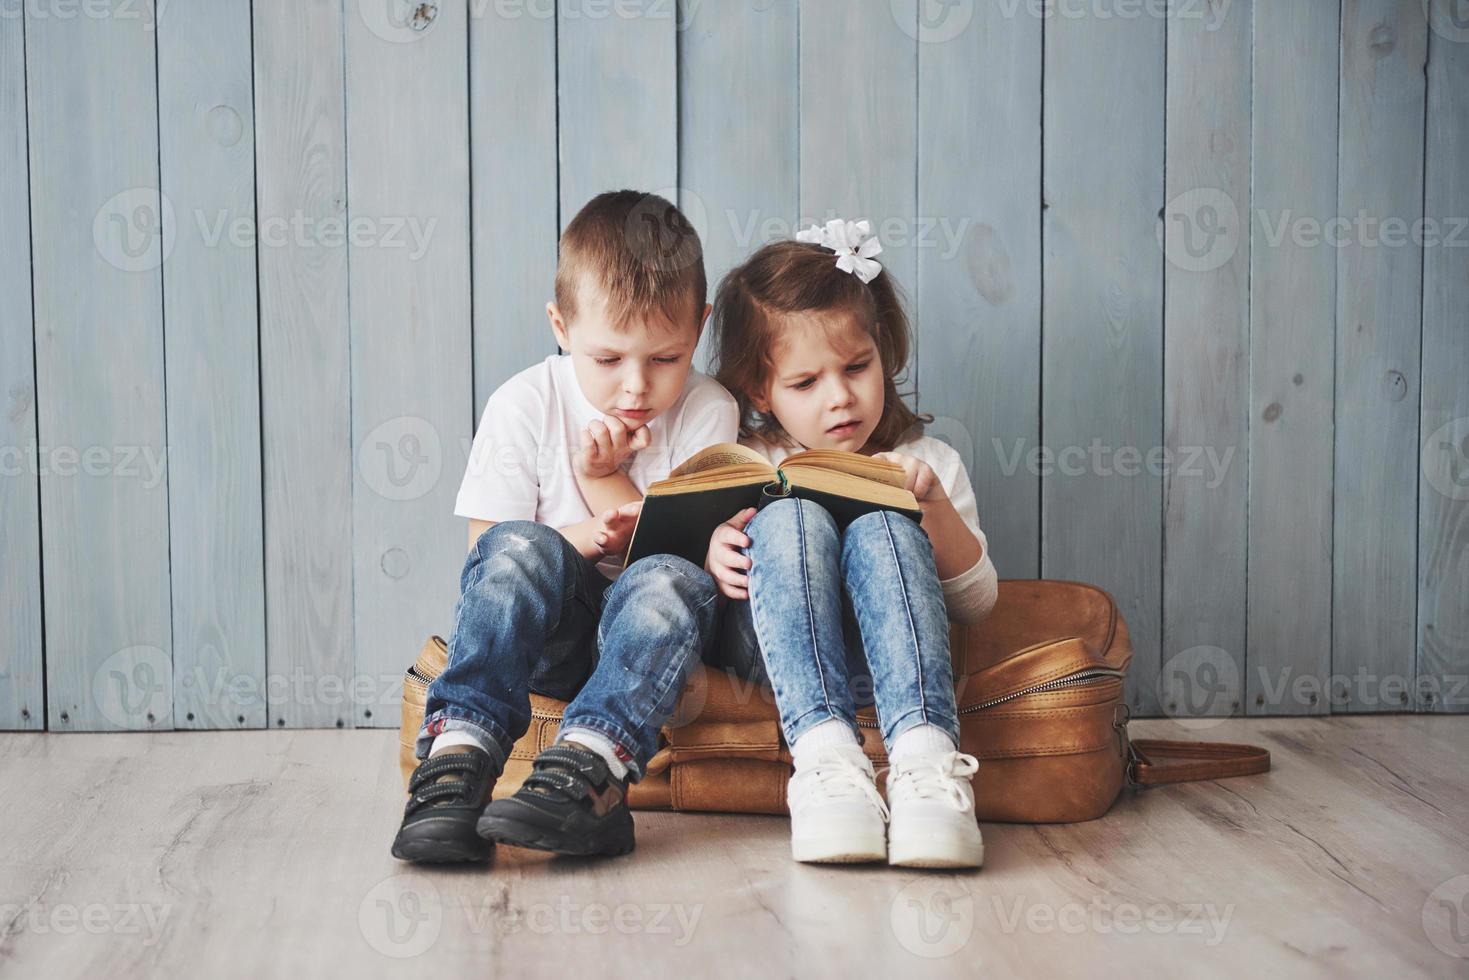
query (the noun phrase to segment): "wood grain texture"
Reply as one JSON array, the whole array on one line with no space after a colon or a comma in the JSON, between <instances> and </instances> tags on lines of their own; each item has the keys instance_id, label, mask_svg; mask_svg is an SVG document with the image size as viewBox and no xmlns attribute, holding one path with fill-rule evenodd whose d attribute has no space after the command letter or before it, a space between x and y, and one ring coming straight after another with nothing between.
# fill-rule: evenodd
<instances>
[{"instance_id":1,"label":"wood grain texture","mask_svg":"<svg viewBox=\"0 0 1469 980\"><path fill-rule=\"evenodd\" d=\"M164 350L160 267L168 244L167 211L160 211L154 35L146 7L137 5L132 16L51 17L44 8L25 8L38 438L47 465L41 479L41 537L44 557L48 728L55 731L172 728L168 499L165 459Z\"/></svg>"},{"instance_id":2,"label":"wood grain texture","mask_svg":"<svg viewBox=\"0 0 1469 980\"><path fill-rule=\"evenodd\" d=\"M915 327L920 337L921 408L936 417L926 432L955 446L968 465L992 559L1005 577L1035 577L1039 568L1039 474L1027 459L1040 439L1040 315L1041 19L1006 16L998 5L976 4L967 23L963 4L944 9L944 18L930 21L918 44L917 203L925 245L916 249Z\"/></svg>"},{"instance_id":3,"label":"wood grain texture","mask_svg":"<svg viewBox=\"0 0 1469 980\"><path fill-rule=\"evenodd\" d=\"M473 420L494 390L511 376L557 350L543 307L553 296L558 234L557 191L556 23L553 16L534 16L535 6L499 8L492 5L469 21L469 84L474 362ZM450 457L458 465L467 462L456 446Z\"/></svg>"},{"instance_id":4,"label":"wood grain texture","mask_svg":"<svg viewBox=\"0 0 1469 980\"><path fill-rule=\"evenodd\" d=\"M181 5L160 21L158 37L161 188L175 208L178 234L163 270L168 406L172 610L173 614L175 725L180 728L265 727L265 609L255 236L254 131L249 9L221 0Z\"/></svg>"},{"instance_id":5,"label":"wood grain texture","mask_svg":"<svg viewBox=\"0 0 1469 980\"><path fill-rule=\"evenodd\" d=\"M1247 215L1250 238L1248 642L1245 712L1264 715L1329 713L1326 681L1331 671L1332 439L1336 273L1336 251L1291 232L1303 218L1320 222L1336 212L1339 13L1336 5L1257 4L1254 9L1254 74L1252 162L1253 211Z\"/></svg>"},{"instance_id":6,"label":"wood grain texture","mask_svg":"<svg viewBox=\"0 0 1469 980\"><path fill-rule=\"evenodd\" d=\"M353 697L356 725L397 727L402 672L428 634L449 634L465 546L465 525L452 516L458 483L460 450L472 437L473 385L470 302L467 17L463 5L445 4L424 30L386 26L349 14L346 25L346 79L350 224L375 230L352 240L349 250L353 435L356 457L352 498L356 677L363 692Z\"/></svg>"},{"instance_id":7,"label":"wood grain texture","mask_svg":"<svg viewBox=\"0 0 1469 980\"><path fill-rule=\"evenodd\" d=\"M917 47L916 6L877 0L804 0L800 6L800 225L823 224L831 218L867 219L884 249L878 260L912 303L916 280L916 131ZM913 371L923 339L918 334L911 357L907 390L922 382Z\"/></svg>"},{"instance_id":8,"label":"wood grain texture","mask_svg":"<svg viewBox=\"0 0 1469 980\"><path fill-rule=\"evenodd\" d=\"M558 78L559 216L563 228L592 197L608 190L631 189L659 193L671 200L677 196L677 8L673 0L651 0L645 3L558 5L557 40Z\"/></svg>"},{"instance_id":9,"label":"wood grain texture","mask_svg":"<svg viewBox=\"0 0 1469 980\"><path fill-rule=\"evenodd\" d=\"M1127 701L1139 714L1159 711L1162 483L1157 458L1162 446L1162 255L1156 238L1164 192L1164 21L1149 15L1125 20L1089 16L1048 18L1045 25L1044 114L1044 196L1042 444L1051 455L1042 479L1042 575L1095 583L1113 594L1130 628L1136 652L1127 681Z\"/></svg>"},{"instance_id":10,"label":"wood grain texture","mask_svg":"<svg viewBox=\"0 0 1469 980\"><path fill-rule=\"evenodd\" d=\"M333 228L344 228L347 215L344 115L342 6L324 0L289 6L256 4L253 8L256 138L257 210L261 225L281 229L272 245L258 250L267 632L268 717L271 726L314 727L352 724L344 693L355 663L352 609L352 456L348 335L347 246ZM287 230L294 220L319 234L295 236Z\"/></svg>"},{"instance_id":11,"label":"wood grain texture","mask_svg":"<svg viewBox=\"0 0 1469 980\"><path fill-rule=\"evenodd\" d=\"M710 303L722 275L767 242L794 237L799 209L798 162L798 6L795 0L739 0L717 3L681 0L679 42L679 205L702 236ZM707 329L694 364L702 370L711 355Z\"/></svg>"},{"instance_id":12,"label":"wood grain texture","mask_svg":"<svg viewBox=\"0 0 1469 980\"><path fill-rule=\"evenodd\" d=\"M1441 29L1429 35L1424 217L1436 223L1438 235L1424 250L1422 365L1422 462L1419 495L1418 635L1416 676L1420 685L1419 711L1469 713L1469 537L1469 378L1464 367L1469 364L1469 171L1464 164L1469 155L1469 32L1448 21L1431 21ZM1448 4L1437 4L1440 13L1448 10Z\"/></svg>"},{"instance_id":13,"label":"wood grain texture","mask_svg":"<svg viewBox=\"0 0 1469 980\"><path fill-rule=\"evenodd\" d=\"M1163 437L1170 461L1163 480L1162 709L1171 716L1215 716L1242 713L1246 652L1247 435L1251 244L1245 222L1251 212L1251 89L1252 3L1242 0L1208 18L1176 16L1167 21L1166 200L1164 219L1164 360Z\"/></svg>"},{"instance_id":14,"label":"wood grain texture","mask_svg":"<svg viewBox=\"0 0 1469 980\"><path fill-rule=\"evenodd\" d=\"M37 730L44 728L42 594L41 589L40 496L38 468L34 463L37 442L30 241L24 28L21 18L0 18L0 729Z\"/></svg>"},{"instance_id":15,"label":"wood grain texture","mask_svg":"<svg viewBox=\"0 0 1469 980\"><path fill-rule=\"evenodd\" d=\"M365 978L422 974L550 977L564 972L742 978L756 969L783 976L967 977L1244 975L1294 978L1458 975L1451 915L1469 841L1469 790L1460 776L1469 734L1461 717L1224 718L1206 737L1261 744L1272 752L1273 773L1128 792L1101 819L1069 825L983 824L987 863L979 873L897 873L887 866L803 866L790 861L789 822L779 817L638 812L636 855L617 861L580 861L502 845L488 865L456 871L408 866L388 855L403 806L394 733L378 731L93 735L59 740L29 733L0 736L0 784L33 803L7 815L8 839L26 858L7 867L9 926L0 947L16 976L343 975ZM115 929L54 928L64 908L100 917ZM1159 720L1131 725L1138 737L1180 738L1178 726ZM259 922L272 941L237 930L241 920ZM88 818L56 822L58 811Z\"/></svg>"},{"instance_id":16,"label":"wood grain texture","mask_svg":"<svg viewBox=\"0 0 1469 980\"><path fill-rule=\"evenodd\" d=\"M1342 5L1338 215L1352 223L1338 252L1336 355L1333 674L1349 678L1362 674L1367 682L1347 684L1335 711L1381 711L1412 707L1407 697L1393 704L1413 673L1416 626L1418 447L1422 249L1411 242L1410 228L1422 215L1426 26L1422 4L1405 0L1345 0ZM1395 237L1386 223L1400 226Z\"/></svg>"}]
</instances>

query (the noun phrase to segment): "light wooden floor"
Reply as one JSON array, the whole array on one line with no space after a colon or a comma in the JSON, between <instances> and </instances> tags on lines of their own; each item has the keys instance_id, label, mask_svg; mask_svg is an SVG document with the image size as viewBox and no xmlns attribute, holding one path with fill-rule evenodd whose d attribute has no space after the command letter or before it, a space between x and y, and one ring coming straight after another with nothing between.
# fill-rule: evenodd
<instances>
[{"instance_id":1,"label":"light wooden floor","mask_svg":"<svg viewBox=\"0 0 1469 980\"><path fill-rule=\"evenodd\" d=\"M1469 717L1376 716L1355 718L1230 720L1184 737L1263 742L1273 751L1271 774L1125 794L1104 820L1068 826L985 825L988 865L975 875L793 865L782 818L640 813L635 854L601 863L502 848L489 868L427 872L396 862L387 851L402 805L393 731L0 735L0 974L33 977L292 976L561 976L909 976L1469 976ZM1137 736L1180 737L1170 721L1133 722Z\"/></svg>"}]
</instances>

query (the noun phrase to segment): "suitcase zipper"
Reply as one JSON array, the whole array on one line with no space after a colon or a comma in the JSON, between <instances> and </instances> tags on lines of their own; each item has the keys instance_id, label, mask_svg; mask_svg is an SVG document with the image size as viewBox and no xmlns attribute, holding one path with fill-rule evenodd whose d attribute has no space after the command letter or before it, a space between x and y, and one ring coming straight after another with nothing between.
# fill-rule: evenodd
<instances>
[{"instance_id":1,"label":"suitcase zipper","mask_svg":"<svg viewBox=\"0 0 1469 980\"><path fill-rule=\"evenodd\" d=\"M1110 678L1120 678L1124 676L1122 669L1100 667L1087 668L1072 674L959 709L956 713L962 716L980 711L1030 694L1047 692ZM861 727L878 729L878 722L858 719L857 724Z\"/></svg>"}]
</instances>

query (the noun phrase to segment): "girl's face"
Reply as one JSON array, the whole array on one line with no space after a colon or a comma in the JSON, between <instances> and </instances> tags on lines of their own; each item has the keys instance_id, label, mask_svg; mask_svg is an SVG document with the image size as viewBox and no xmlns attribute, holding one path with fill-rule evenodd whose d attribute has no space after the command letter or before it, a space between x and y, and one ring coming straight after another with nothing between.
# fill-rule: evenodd
<instances>
[{"instance_id":1,"label":"girl's face","mask_svg":"<svg viewBox=\"0 0 1469 980\"><path fill-rule=\"evenodd\" d=\"M781 340L773 353L773 366L765 392L752 396L752 403L761 413L772 414L790 437L807 449L833 449L861 452L882 417L884 406L884 372L874 341L849 314L806 313L787 318Z\"/></svg>"}]
</instances>

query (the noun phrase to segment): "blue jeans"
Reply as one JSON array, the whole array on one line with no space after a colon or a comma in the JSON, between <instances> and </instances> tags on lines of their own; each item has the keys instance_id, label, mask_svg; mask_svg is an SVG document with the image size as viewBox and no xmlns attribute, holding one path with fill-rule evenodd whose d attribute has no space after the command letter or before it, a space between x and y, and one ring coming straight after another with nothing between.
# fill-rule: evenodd
<instances>
[{"instance_id":1,"label":"blue jeans","mask_svg":"<svg viewBox=\"0 0 1469 980\"><path fill-rule=\"evenodd\" d=\"M464 565L446 669L428 688L424 722L415 742L416 757L425 759L435 735L447 730L467 731L502 767L515 741L527 731L531 720L530 691L569 701L561 727L594 729L631 753L630 776L637 781L658 748L658 734L715 633L715 582L705 571L674 555L649 556L632 564L612 583L554 528L524 520L496 523L480 536Z\"/></svg>"},{"instance_id":2,"label":"blue jeans","mask_svg":"<svg viewBox=\"0 0 1469 980\"><path fill-rule=\"evenodd\" d=\"M928 536L915 521L891 512L870 512L840 530L830 513L816 503L790 497L764 506L745 530L750 539L749 601L732 601L726 607L715 664L772 686L786 742L791 745L809 728L835 717L854 729L857 706L875 703L882 736L888 747L906 729L923 723L938 726L959 742L946 609Z\"/></svg>"}]
</instances>

